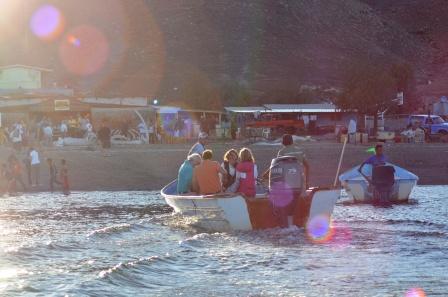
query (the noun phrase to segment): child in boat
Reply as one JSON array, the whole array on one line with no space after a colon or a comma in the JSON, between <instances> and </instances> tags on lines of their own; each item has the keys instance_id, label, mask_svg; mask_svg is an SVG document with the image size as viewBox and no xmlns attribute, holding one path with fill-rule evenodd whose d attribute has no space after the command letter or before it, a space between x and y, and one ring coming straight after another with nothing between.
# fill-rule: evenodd
<instances>
[{"instance_id":1,"label":"child in boat","mask_svg":"<svg viewBox=\"0 0 448 297\"><path fill-rule=\"evenodd\" d=\"M242 148L239 153L239 157L240 161L236 168L237 172L237 179L239 180L239 184L237 192L243 193L245 195L249 197L255 197L256 193L256 180L258 176L258 172L253 155L250 149L246 148Z\"/></svg>"}]
</instances>

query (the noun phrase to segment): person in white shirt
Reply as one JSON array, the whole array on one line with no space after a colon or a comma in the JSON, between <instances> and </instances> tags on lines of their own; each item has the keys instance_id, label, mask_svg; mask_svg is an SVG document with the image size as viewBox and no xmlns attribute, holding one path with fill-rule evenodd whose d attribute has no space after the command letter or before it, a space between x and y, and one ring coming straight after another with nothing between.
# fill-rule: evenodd
<instances>
[{"instance_id":1,"label":"person in white shirt","mask_svg":"<svg viewBox=\"0 0 448 297\"><path fill-rule=\"evenodd\" d=\"M53 134L53 130L51 126L52 125L48 125L43 128L43 129L45 140L45 142L47 146L51 146L52 142Z\"/></svg>"},{"instance_id":2,"label":"person in white shirt","mask_svg":"<svg viewBox=\"0 0 448 297\"><path fill-rule=\"evenodd\" d=\"M30 152L29 154L31 161L31 175L32 177L31 182L31 186L38 186L39 182L39 170L40 164L39 153L34 148L30 148ZM33 178L35 182L33 185Z\"/></svg>"},{"instance_id":3,"label":"person in white shirt","mask_svg":"<svg viewBox=\"0 0 448 297\"><path fill-rule=\"evenodd\" d=\"M139 132L140 140L144 143L148 143L148 139L147 134L148 136L148 130L146 124L144 122L140 122L138 126L137 127Z\"/></svg>"},{"instance_id":4,"label":"person in white shirt","mask_svg":"<svg viewBox=\"0 0 448 297\"><path fill-rule=\"evenodd\" d=\"M350 143L356 143L356 139L357 125L356 121L353 119L352 118L349 122L348 129L348 135L349 139L348 139Z\"/></svg>"},{"instance_id":5,"label":"person in white shirt","mask_svg":"<svg viewBox=\"0 0 448 297\"><path fill-rule=\"evenodd\" d=\"M60 126L60 130L62 138L65 138L67 135L68 131L68 127L65 121L62 121Z\"/></svg>"}]
</instances>

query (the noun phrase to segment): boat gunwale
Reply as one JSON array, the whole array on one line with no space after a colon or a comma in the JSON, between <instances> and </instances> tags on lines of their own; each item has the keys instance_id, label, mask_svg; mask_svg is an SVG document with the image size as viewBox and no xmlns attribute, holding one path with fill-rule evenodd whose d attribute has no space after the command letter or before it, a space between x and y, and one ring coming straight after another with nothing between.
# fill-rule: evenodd
<instances>
[{"instance_id":1,"label":"boat gunwale","mask_svg":"<svg viewBox=\"0 0 448 297\"><path fill-rule=\"evenodd\" d=\"M170 194L166 193L167 188L178 180L174 180L161 189L161 194L164 198L173 199L183 199L187 200L187 199L191 200L200 199L210 199L208 200L223 198L227 199L240 197L244 199L268 199L269 192L261 193L256 195L256 197L248 197L241 192L231 193L219 193L207 195L190 195ZM317 187L318 191L339 191L343 189L343 187L339 186L327 186ZM308 188L311 189L313 188Z\"/></svg>"},{"instance_id":2,"label":"boat gunwale","mask_svg":"<svg viewBox=\"0 0 448 297\"><path fill-rule=\"evenodd\" d=\"M244 199L249 199L251 198L245 196L244 194L239 192L235 193L219 193L207 195L200 195L196 194L194 195L190 195L170 194L166 193L166 189L178 180L174 180L167 185L163 188L162 187L161 193L164 198L179 199L190 199L188 200L197 199L210 199L229 198L233 198L240 197ZM268 193L266 192L266 193L257 194L257 195L258 196L253 199L257 199L268 198Z\"/></svg>"}]
</instances>

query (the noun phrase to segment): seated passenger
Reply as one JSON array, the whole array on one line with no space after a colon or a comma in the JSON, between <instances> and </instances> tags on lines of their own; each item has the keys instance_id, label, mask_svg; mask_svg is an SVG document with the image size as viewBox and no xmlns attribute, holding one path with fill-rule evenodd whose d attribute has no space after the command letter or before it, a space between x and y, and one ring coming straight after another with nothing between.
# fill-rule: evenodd
<instances>
[{"instance_id":1,"label":"seated passenger","mask_svg":"<svg viewBox=\"0 0 448 297\"><path fill-rule=\"evenodd\" d=\"M219 175L220 173L224 176L228 173L216 161L212 161L213 153L211 150L205 150L202 155L203 160L201 164L195 167L193 171L193 190L199 194L202 195L216 194L222 191L221 183Z\"/></svg>"},{"instance_id":2,"label":"seated passenger","mask_svg":"<svg viewBox=\"0 0 448 297\"><path fill-rule=\"evenodd\" d=\"M177 193L179 194L183 194L191 192L192 190L193 168L200 164L202 160L201 155L195 153L188 156L188 157L181 166L178 172L177 187Z\"/></svg>"},{"instance_id":3,"label":"seated passenger","mask_svg":"<svg viewBox=\"0 0 448 297\"><path fill-rule=\"evenodd\" d=\"M239 184L237 192L243 193L245 195L249 197L255 197L256 193L256 181L258 174L257 167L255 163L255 160L250 149L246 148L242 148L239 153L240 163L236 166L237 172L237 179L239 180Z\"/></svg>"},{"instance_id":4,"label":"seated passenger","mask_svg":"<svg viewBox=\"0 0 448 297\"><path fill-rule=\"evenodd\" d=\"M236 180L236 168L238 160L238 152L234 149L229 149L224 155L224 161L221 165L221 167L225 169L227 173L226 176L223 176L222 185L223 183L223 190L227 192L228 189L230 192L234 192L238 189L235 183ZM231 186L234 185L235 184L235 186Z\"/></svg>"}]
</instances>

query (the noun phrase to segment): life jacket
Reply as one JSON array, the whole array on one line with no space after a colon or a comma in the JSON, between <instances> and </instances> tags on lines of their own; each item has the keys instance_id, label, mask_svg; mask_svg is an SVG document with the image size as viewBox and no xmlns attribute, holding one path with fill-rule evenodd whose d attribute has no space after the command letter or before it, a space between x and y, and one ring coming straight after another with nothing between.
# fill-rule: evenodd
<instances>
[{"instance_id":1,"label":"life jacket","mask_svg":"<svg viewBox=\"0 0 448 297\"><path fill-rule=\"evenodd\" d=\"M226 176L226 181L223 185L223 186L225 189L232 185L235 181L236 177L236 165L235 168L235 175L231 175L230 172L230 165L228 161L224 161L223 163L224 165L224 169L225 169L227 173Z\"/></svg>"},{"instance_id":2,"label":"life jacket","mask_svg":"<svg viewBox=\"0 0 448 297\"><path fill-rule=\"evenodd\" d=\"M251 162L243 162L238 164L236 169L240 172L240 181L239 185L238 192L244 193L247 196L251 197L255 197L256 192L255 185L254 168L255 164Z\"/></svg>"}]
</instances>

